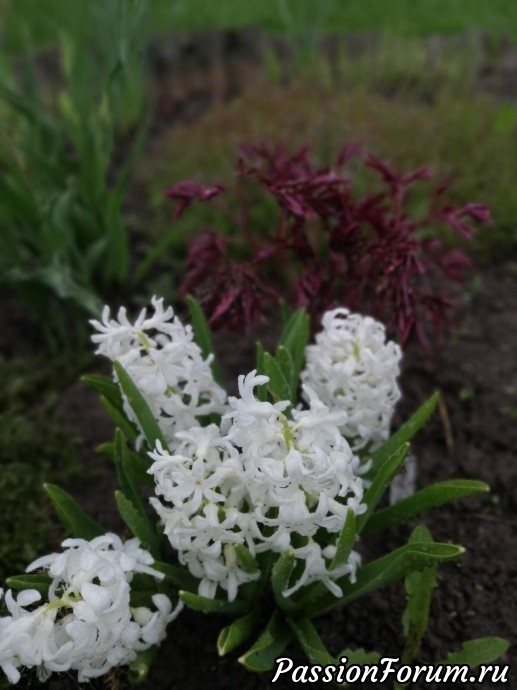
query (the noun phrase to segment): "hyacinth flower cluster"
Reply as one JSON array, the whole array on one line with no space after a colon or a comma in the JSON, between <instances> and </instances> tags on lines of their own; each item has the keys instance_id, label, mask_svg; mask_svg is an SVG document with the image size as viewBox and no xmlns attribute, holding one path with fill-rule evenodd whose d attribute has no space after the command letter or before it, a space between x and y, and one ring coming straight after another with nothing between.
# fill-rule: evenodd
<instances>
[{"instance_id":1,"label":"hyacinth flower cluster","mask_svg":"<svg viewBox=\"0 0 517 690\"><path fill-rule=\"evenodd\" d=\"M238 396L227 395L220 381L208 324L197 301L188 300L192 326L182 324L171 308L155 297L150 314L146 309L132 322L122 308L114 320L106 308L100 321L92 321L97 352L113 361L113 380L100 376L86 377L118 427L114 440L99 449L114 463L120 489L114 494L119 512L133 538L123 542L86 514L68 493L52 485L46 487L57 512L74 538L63 542L63 552L37 559L24 574L7 579L10 590L4 595L8 614L0 618L0 667L14 684L24 669L36 669L41 679L54 671L75 670L82 681L126 665L135 678L144 678L169 624L185 605L195 611L229 617L218 638L219 654L226 654L254 637L255 641L239 659L251 671L269 671L289 640L296 639L313 662L330 663L333 658L319 637L313 621L318 616L396 580L416 576L462 554L461 546L436 543L424 528L417 528L407 544L372 562L362 563L360 537L406 520L430 507L487 490L483 483L458 479L425 489L395 505L378 508L386 488L403 465L411 438L432 413L438 397L434 396L390 438L390 427L399 392L400 346L387 339L383 324L341 308L326 312L314 343L309 345L309 315L301 309L286 317L278 349L271 355L258 343L256 368L238 377Z\"/></svg>"},{"instance_id":2,"label":"hyacinth flower cluster","mask_svg":"<svg viewBox=\"0 0 517 690\"><path fill-rule=\"evenodd\" d=\"M443 239L453 234L463 243L473 236L475 225L490 222L489 210L477 203L456 206L446 199L447 181L430 186L431 175L427 167L405 173L372 156L360 156L360 146L346 145L332 166L318 167L307 148L290 155L283 146L242 144L236 166L235 187L228 190L219 185L205 186L193 181L181 181L167 190L165 195L176 203L175 220L193 203L211 203L214 219L190 245L182 291L198 297L213 328L237 330L271 314L280 298L309 311L316 329L322 314L337 302L381 320L403 346L415 335L427 351L449 325L456 292L454 285L463 282L471 263L466 254ZM357 193L356 171L365 179L370 172L376 177L368 194ZM232 235L222 235L218 226L232 226ZM350 172L350 160L356 159L355 173ZM265 209L275 208L268 216Z\"/></svg>"},{"instance_id":3,"label":"hyacinth flower cluster","mask_svg":"<svg viewBox=\"0 0 517 690\"><path fill-rule=\"evenodd\" d=\"M139 652L154 646L164 638L166 626L177 614L181 605L173 610L171 600L164 594L156 593L152 598L152 606L131 607L131 580L139 572L161 581L165 575L151 567L154 560L150 554L139 546L138 540L132 539L123 543L117 535L108 533L92 540L68 539L63 542L63 551L39 558L27 568L27 572L38 571L42 573L34 582L39 588L23 589L16 599L10 589L4 594L8 615L0 618L0 666L11 683L17 683L20 679L19 667L36 668L39 680L44 680L53 672L76 670L80 682L103 675L113 667L128 664L134 660Z\"/></svg>"},{"instance_id":4,"label":"hyacinth flower cluster","mask_svg":"<svg viewBox=\"0 0 517 690\"><path fill-rule=\"evenodd\" d=\"M296 560L304 563L298 579L285 592L287 597L308 583L320 581L338 597L342 591L335 581L348 573L353 580L360 558L354 550L340 568L328 570L336 547L316 540L318 530L338 535L349 510L358 515L365 512L362 460L352 447L373 445L387 438L391 418L399 393L397 382L401 349L393 342L386 343L383 325L341 309L326 313L317 344L307 349L307 367L302 373L304 406L294 406L290 398L273 402L259 399L257 390L270 382L269 376L254 371L238 377L239 397L226 397L210 370L211 356L204 360L190 327L183 327L161 300L153 300L154 313L148 318L144 311L133 325L122 308L114 321L106 311L102 322L93 322L98 332L93 337L98 353L122 364L144 398L167 442L167 449L159 442L149 454L156 496L150 499L180 560L199 581L199 595L214 598L219 587L226 591L229 601L235 600L240 585L260 579L259 566L249 567L257 555L268 551L281 554L290 548ZM340 370L340 395L324 389ZM200 418L218 412L220 423L200 426ZM129 418L137 422L126 397L124 404ZM238 556L245 551L249 566L244 568ZM326 362L320 359L319 350L326 352Z\"/></svg>"}]
</instances>

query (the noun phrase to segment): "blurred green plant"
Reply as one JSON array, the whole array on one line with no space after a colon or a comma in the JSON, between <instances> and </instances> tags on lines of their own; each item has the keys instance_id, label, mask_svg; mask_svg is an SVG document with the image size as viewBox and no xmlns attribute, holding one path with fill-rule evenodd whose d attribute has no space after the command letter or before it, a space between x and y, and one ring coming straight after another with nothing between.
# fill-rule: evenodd
<instances>
[{"instance_id":1,"label":"blurred green plant","mask_svg":"<svg viewBox=\"0 0 517 690\"><path fill-rule=\"evenodd\" d=\"M53 29L60 36L59 65L50 66L50 73L41 77L41 58L32 55L30 30L23 20L27 2L10 5L11 20L15 17L26 46L21 78L1 85L0 96L8 124L0 140L0 281L9 286L40 319L49 338L56 337L63 344L70 332L70 317L82 313L75 321L82 325L84 312L96 316L102 304L101 299L127 280L129 267L128 231L121 211L128 182L144 142L148 119L144 115L144 61L141 28L146 7L145 0L111 2L101 6L78 2L62 11L62 23Z\"/></svg>"},{"instance_id":2,"label":"blurred green plant","mask_svg":"<svg viewBox=\"0 0 517 690\"><path fill-rule=\"evenodd\" d=\"M155 33L177 30L190 31L211 28L235 28L253 26L277 32L297 32L302 36L314 28L318 31L387 31L397 35L416 36L483 30L496 37L502 33L515 37L517 24L517 6L507 0L494 0L489 4L484 0L469 0L468 6L461 0L385 0L381 3L362 0L323 0L319 3L312 0L246 0L227 0L223 3L217 3L212 0L153 0L148 22L149 29ZM78 0L72 4L60 0L14 0L14 3L26 6L28 19L38 38L38 45L49 45L56 39L51 26L73 5L74 10L85 3L95 8L111 4L101 0ZM7 30L10 45L15 49L19 46L19 37L9 24Z\"/></svg>"}]
</instances>

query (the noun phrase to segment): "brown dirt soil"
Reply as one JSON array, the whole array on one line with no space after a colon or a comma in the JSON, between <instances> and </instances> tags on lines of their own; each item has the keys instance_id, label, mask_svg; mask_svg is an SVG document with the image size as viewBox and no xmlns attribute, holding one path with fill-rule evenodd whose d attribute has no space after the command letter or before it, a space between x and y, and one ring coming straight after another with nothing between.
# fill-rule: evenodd
<instances>
[{"instance_id":1,"label":"brown dirt soil","mask_svg":"<svg viewBox=\"0 0 517 690\"><path fill-rule=\"evenodd\" d=\"M509 675L516 683L517 653L517 563L515 557L517 526L517 461L514 449L517 444L517 431L514 423L517 406L517 375L512 353L517 350L517 277L514 266L491 269L483 273L477 289L464 306L457 333L439 348L433 361L426 360L416 346L406 354L402 378L403 398L396 420L401 422L437 388L442 391L445 407L417 437L413 447L418 460L418 487L449 478L466 477L484 480L491 486L491 494L433 510L421 518L437 541L449 541L463 545L467 551L457 563L441 567L432 605L430 626L421 649L422 663L443 658L449 651L458 650L463 641L489 635L505 636L513 645L500 663L513 665ZM237 663L238 652L221 659L216 653L216 638L225 620L185 611L169 628L169 638L162 646L143 690L212 689L239 687L248 690L271 687L272 674L252 675ZM331 651L338 654L344 647L374 649L387 656L399 657L403 644L400 620L404 606L403 584L398 583L319 620L316 625ZM66 422L76 428L83 441L80 450L89 470L88 477L73 492L91 514L113 530L121 528L112 497L114 476L106 461L92 453L96 444L110 437L112 429L92 392L76 385L65 397L63 411ZM236 343L230 339L231 347L226 349L224 337L218 344L227 376L251 368L253 336ZM362 548L365 561L403 544L416 521L381 537L366 538ZM47 683L48 690L67 690L78 685L68 677L59 677ZM285 653L305 664L299 651L291 646ZM499 686L485 682L460 687L491 689ZM272 686L281 689L294 685L283 679ZM111 687L98 680L95 687ZM433 685L416 685L431 690Z\"/></svg>"}]
</instances>

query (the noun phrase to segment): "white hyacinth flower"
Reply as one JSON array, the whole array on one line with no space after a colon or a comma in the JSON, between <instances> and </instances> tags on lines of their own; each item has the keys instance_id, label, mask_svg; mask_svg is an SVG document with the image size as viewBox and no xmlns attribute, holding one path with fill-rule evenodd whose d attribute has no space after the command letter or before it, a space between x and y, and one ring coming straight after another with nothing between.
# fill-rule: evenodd
<instances>
[{"instance_id":1,"label":"white hyacinth flower","mask_svg":"<svg viewBox=\"0 0 517 690\"><path fill-rule=\"evenodd\" d=\"M101 321L94 320L90 321L97 332L91 338L98 345L96 353L118 362L122 365L142 394L160 427L167 442L173 442L176 432L186 430L199 424L199 418L211 414L222 414L225 410L226 393L214 380L211 369L212 354L204 360L199 346L195 343L191 325L184 326L170 307L164 308L163 299L152 298L154 312L149 316L144 308L133 324L129 321L125 308L120 309L116 319L110 319L110 309L105 306ZM124 409L128 417L139 426L134 414L124 397Z\"/></svg>"},{"instance_id":2,"label":"white hyacinth flower","mask_svg":"<svg viewBox=\"0 0 517 690\"><path fill-rule=\"evenodd\" d=\"M230 397L220 430L216 425L178 433L173 454L159 446L149 454L154 462L148 471L155 478L157 498L150 498L164 525L164 531L173 547L178 550L180 560L200 582L199 594L214 598L219 587L226 591L230 601L234 599L241 584L258 579L260 570L246 569L239 564L235 544L245 546L252 556L263 551L283 552L291 547L296 557L306 561L306 567L292 591L317 579L337 595L339 589L333 580L346 574L353 577L358 564L357 554L353 553L348 563L338 571L329 572L330 557L325 556L313 538L321 528L337 534L341 529L349 509L360 515L367 508L362 502L364 487L358 472L359 460L338 428L347 418L345 412L330 410L309 387L306 392L310 402L310 410L294 410L287 416L290 401L262 402L255 397L255 388L268 382L268 377L252 372L239 378L239 397ZM306 541L307 546L294 549L293 543L298 543Z\"/></svg>"},{"instance_id":3,"label":"white hyacinth flower","mask_svg":"<svg viewBox=\"0 0 517 690\"><path fill-rule=\"evenodd\" d=\"M352 444L355 449L377 446L388 438L394 407L400 396L397 380L400 371L401 349L396 343L386 340L385 328L381 323L370 317L352 314L346 308L339 308L324 314L322 321L323 329L316 337L316 343L306 348L306 366L302 374L302 382L311 388L321 401L333 411L340 411L346 413L346 421L340 425L340 431ZM307 391L303 396L308 399Z\"/></svg>"},{"instance_id":4,"label":"white hyacinth flower","mask_svg":"<svg viewBox=\"0 0 517 690\"><path fill-rule=\"evenodd\" d=\"M78 539L67 539L63 544L64 550L39 559L29 566L28 571L44 569L52 579L48 594L48 601L41 603L41 595L34 590L21 591L16 601L9 590L4 599L10 615L0 618L0 666L12 684L18 682L21 668L37 668L39 677L47 677L50 673L71 670L77 671L79 682L102 675L113 667L130 663L138 652L160 642L164 637L167 624L175 618L180 608L173 609L171 601L161 593L151 597L155 610L145 607L132 609L130 603L130 583L135 573L144 573L160 581L164 575L152 568L153 557L140 547L138 540L133 539L123 543L115 534L107 534L89 541Z\"/></svg>"}]
</instances>

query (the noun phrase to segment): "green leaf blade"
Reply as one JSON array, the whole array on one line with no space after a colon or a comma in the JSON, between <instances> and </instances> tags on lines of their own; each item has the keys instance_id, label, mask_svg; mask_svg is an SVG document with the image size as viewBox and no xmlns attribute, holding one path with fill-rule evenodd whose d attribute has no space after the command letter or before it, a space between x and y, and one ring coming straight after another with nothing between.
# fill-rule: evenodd
<instances>
[{"instance_id":1,"label":"green leaf blade","mask_svg":"<svg viewBox=\"0 0 517 690\"><path fill-rule=\"evenodd\" d=\"M115 498L120 515L135 537L138 538L144 547L149 549L155 558L159 555L158 535L154 530L149 520L122 491L117 490L115 493Z\"/></svg>"},{"instance_id":2,"label":"green leaf blade","mask_svg":"<svg viewBox=\"0 0 517 690\"><path fill-rule=\"evenodd\" d=\"M90 540L98 536L104 535L106 531L103 527L89 516L76 502L67 492L52 484L44 484L44 488L50 499L60 519L63 523L70 531L74 537Z\"/></svg>"},{"instance_id":3,"label":"green leaf blade","mask_svg":"<svg viewBox=\"0 0 517 690\"><path fill-rule=\"evenodd\" d=\"M212 334L208 322L198 301L193 296L188 295L186 299L196 342L201 350L202 354L205 359L212 355L213 357L211 364L212 374L216 382L221 383L222 377L219 366L215 358Z\"/></svg>"},{"instance_id":4,"label":"green leaf blade","mask_svg":"<svg viewBox=\"0 0 517 690\"><path fill-rule=\"evenodd\" d=\"M305 616L310 617L322 614L344 604L348 603L401 579L414 570L420 570L437 564L455 559L465 551L462 547L452 544L419 542L407 544L382 557L364 565L358 569L355 583L351 583L350 579L346 577L337 581L343 592L343 596L339 598L334 597L330 592L326 592L317 600L305 608Z\"/></svg>"},{"instance_id":5,"label":"green leaf blade","mask_svg":"<svg viewBox=\"0 0 517 690\"><path fill-rule=\"evenodd\" d=\"M405 643L401 658L401 665L409 664L417 658L421 643L428 626L430 609L432 597L432 590L437 586L437 566L433 565L420 571L416 570L408 574L405 579L405 588L408 599L403 616L403 626L405 637ZM412 533L408 543L434 543L429 531L425 526L418 526Z\"/></svg>"},{"instance_id":6,"label":"green leaf blade","mask_svg":"<svg viewBox=\"0 0 517 690\"><path fill-rule=\"evenodd\" d=\"M293 363L293 378L296 383L298 382L303 365L305 356L305 350L309 339L310 329L310 320L308 315L304 309L298 309L291 316L285 326L282 333L279 344L284 347L290 353Z\"/></svg>"},{"instance_id":7,"label":"green leaf blade","mask_svg":"<svg viewBox=\"0 0 517 690\"><path fill-rule=\"evenodd\" d=\"M404 443L395 450L385 461L379 468L370 486L364 494L363 501L367 505L367 510L357 518L357 532L360 534L367 524L373 512L393 478L398 472L409 452L409 443Z\"/></svg>"},{"instance_id":8,"label":"green leaf blade","mask_svg":"<svg viewBox=\"0 0 517 690\"><path fill-rule=\"evenodd\" d=\"M357 536L356 519L355 513L349 508L338 540L336 553L330 565L330 571L334 570L348 561L351 552Z\"/></svg>"},{"instance_id":9,"label":"green leaf blade","mask_svg":"<svg viewBox=\"0 0 517 690\"><path fill-rule=\"evenodd\" d=\"M249 638L255 629L259 619L259 609L257 608L234 621L228 626L222 629L218 637L217 646L219 655L223 656L231 652L239 646Z\"/></svg>"},{"instance_id":10,"label":"green leaf blade","mask_svg":"<svg viewBox=\"0 0 517 690\"><path fill-rule=\"evenodd\" d=\"M313 664L318 664L323 666L330 665L338 665L336 659L328 652L315 627L309 619L303 619L295 621L289 620L288 622L292 629L296 638L306 655L309 661Z\"/></svg>"},{"instance_id":11,"label":"green leaf blade","mask_svg":"<svg viewBox=\"0 0 517 690\"><path fill-rule=\"evenodd\" d=\"M266 374L270 379L267 386L272 396L275 401L291 400L291 387L282 370L278 362L273 356L266 352L264 355L264 365Z\"/></svg>"},{"instance_id":12,"label":"green leaf blade","mask_svg":"<svg viewBox=\"0 0 517 690\"><path fill-rule=\"evenodd\" d=\"M252 647L239 658L239 662L246 668L251 671L258 672L263 672L270 671L274 666L276 659L282 652L288 643L292 636L291 629L278 611L273 614L266 627Z\"/></svg>"},{"instance_id":13,"label":"green leaf blade","mask_svg":"<svg viewBox=\"0 0 517 690\"><path fill-rule=\"evenodd\" d=\"M87 384L91 388L106 398L112 405L121 409L123 403L119 388L114 381L106 377L98 375L84 375L81 379L81 381Z\"/></svg>"},{"instance_id":14,"label":"green leaf blade","mask_svg":"<svg viewBox=\"0 0 517 690\"><path fill-rule=\"evenodd\" d=\"M190 609L204 613L211 613L234 616L244 615L248 612L249 603L238 600L230 602L226 600L208 598L194 593L181 590L179 594L180 598L185 604Z\"/></svg>"},{"instance_id":15,"label":"green leaf blade","mask_svg":"<svg viewBox=\"0 0 517 690\"><path fill-rule=\"evenodd\" d=\"M289 581L293 571L296 561L293 551L287 550L277 559L272 569L271 576L271 584L275 600L280 609L287 611L294 610L295 606L284 593L289 587Z\"/></svg>"},{"instance_id":16,"label":"green leaf blade","mask_svg":"<svg viewBox=\"0 0 517 690\"><path fill-rule=\"evenodd\" d=\"M36 589L42 596L46 597L51 583L52 583L52 578L47 575L35 573L26 573L18 575L12 576L6 579L6 585L10 588L19 591L29 589Z\"/></svg>"},{"instance_id":17,"label":"green leaf blade","mask_svg":"<svg viewBox=\"0 0 517 690\"><path fill-rule=\"evenodd\" d=\"M122 409L116 406L107 398L101 394L101 404L116 427L120 428L130 443L134 444L138 436L138 432L133 423L128 420Z\"/></svg>"},{"instance_id":18,"label":"green leaf blade","mask_svg":"<svg viewBox=\"0 0 517 690\"><path fill-rule=\"evenodd\" d=\"M467 665L471 668L475 668L483 664L488 664L497 659L507 651L510 645L508 641L499 637L486 637L464 642L460 651L449 653L445 660L438 662L438 665Z\"/></svg>"},{"instance_id":19,"label":"green leaf blade","mask_svg":"<svg viewBox=\"0 0 517 690\"><path fill-rule=\"evenodd\" d=\"M490 488L482 481L457 479L435 483L398 502L371 515L364 529L365 533L377 532L404 522L426 510L437 507L447 503L488 492Z\"/></svg>"},{"instance_id":20,"label":"green leaf blade","mask_svg":"<svg viewBox=\"0 0 517 690\"><path fill-rule=\"evenodd\" d=\"M165 581L175 587L176 589L194 593L197 591L200 582L183 566L166 563L162 561L155 561L152 567L165 575Z\"/></svg>"},{"instance_id":21,"label":"green leaf blade","mask_svg":"<svg viewBox=\"0 0 517 690\"><path fill-rule=\"evenodd\" d=\"M439 397L439 393L435 392L386 442L372 454L372 469L369 474L375 476L377 471L387 460L392 455L403 445L409 442L415 435L426 423L433 413L437 405Z\"/></svg>"},{"instance_id":22,"label":"green leaf blade","mask_svg":"<svg viewBox=\"0 0 517 690\"><path fill-rule=\"evenodd\" d=\"M144 398L135 384L129 375L118 361L114 361L114 368L121 387L128 400L129 404L134 412L138 420L145 437L150 448L155 449L158 440L164 449L168 450L167 444L159 426Z\"/></svg>"}]
</instances>

